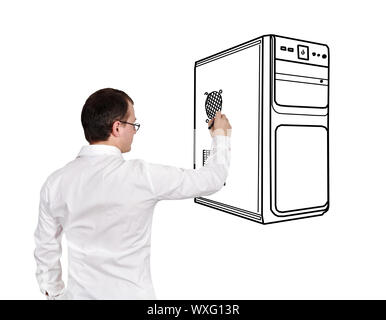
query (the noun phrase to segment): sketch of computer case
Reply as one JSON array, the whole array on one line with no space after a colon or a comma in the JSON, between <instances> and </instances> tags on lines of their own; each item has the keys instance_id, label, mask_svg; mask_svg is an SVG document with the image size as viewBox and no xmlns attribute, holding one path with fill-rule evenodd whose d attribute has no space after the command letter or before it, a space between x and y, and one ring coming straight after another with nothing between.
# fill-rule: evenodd
<instances>
[{"instance_id":1,"label":"sketch of computer case","mask_svg":"<svg viewBox=\"0 0 386 320\"><path fill-rule=\"evenodd\" d=\"M205 108L209 94L216 92L221 95L222 111L229 119L232 126L231 147L231 167L224 187L216 193L206 197L196 197L193 202L257 222L265 224L323 215L329 208L329 78L330 55L328 45L274 35L265 35L210 56L195 62L194 77L194 169L204 166L207 158L210 154L211 138L207 128L208 114Z\"/></svg>"}]
</instances>

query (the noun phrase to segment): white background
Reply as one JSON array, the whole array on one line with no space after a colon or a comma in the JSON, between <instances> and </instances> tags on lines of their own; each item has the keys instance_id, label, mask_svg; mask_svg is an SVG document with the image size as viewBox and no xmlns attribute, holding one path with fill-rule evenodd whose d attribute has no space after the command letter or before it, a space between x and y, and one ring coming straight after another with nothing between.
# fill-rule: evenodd
<instances>
[{"instance_id":1,"label":"white background","mask_svg":"<svg viewBox=\"0 0 386 320\"><path fill-rule=\"evenodd\" d=\"M1 110L0 223L0 299L44 299L35 280L35 270L33 233L36 228L40 187L50 173L73 159L85 141L80 121L80 111L87 97L96 90L105 87L119 88L127 92L134 100L137 117L142 126L135 138L132 150L126 157L191 168L193 155L193 71L194 61L267 33L271 33L329 44L331 52L330 141L331 165L331 210L321 217L265 226L196 204L191 200L161 202L155 209L152 240L152 273L157 299L285 299L329 299L386 298L386 260L385 157L386 117L385 92L385 21L382 1L366 1L364 5L354 1L233 1L94 1L6 1L0 3L0 106ZM65 250L62 263L66 280L67 263Z\"/></svg>"}]
</instances>

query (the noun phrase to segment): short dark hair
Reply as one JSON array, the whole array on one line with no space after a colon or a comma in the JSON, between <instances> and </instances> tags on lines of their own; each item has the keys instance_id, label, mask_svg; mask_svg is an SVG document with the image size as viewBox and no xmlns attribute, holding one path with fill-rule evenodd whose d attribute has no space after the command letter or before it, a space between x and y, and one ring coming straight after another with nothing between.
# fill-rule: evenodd
<instances>
[{"instance_id":1,"label":"short dark hair","mask_svg":"<svg viewBox=\"0 0 386 320\"><path fill-rule=\"evenodd\" d=\"M109 138L114 121L119 120L127 120L124 118L128 113L128 101L134 104L133 100L123 91L111 88L104 88L106 89L101 89L93 93L86 101L83 107L81 115L81 120L86 140L90 143L93 143L101 141L105 141Z\"/></svg>"}]
</instances>

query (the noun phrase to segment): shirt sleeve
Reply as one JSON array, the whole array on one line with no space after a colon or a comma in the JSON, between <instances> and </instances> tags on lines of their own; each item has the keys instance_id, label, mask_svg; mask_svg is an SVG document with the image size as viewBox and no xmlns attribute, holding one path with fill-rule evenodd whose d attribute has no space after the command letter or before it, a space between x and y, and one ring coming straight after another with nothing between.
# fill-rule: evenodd
<instances>
[{"instance_id":1,"label":"shirt sleeve","mask_svg":"<svg viewBox=\"0 0 386 320\"><path fill-rule=\"evenodd\" d=\"M210 195L220 190L223 186L227 177L230 164L230 155L231 151L230 142L230 136L216 135L212 139L212 144L209 156L204 166L198 169L186 169L165 165L146 163L147 167L148 175L153 192L157 200L174 200L191 198Z\"/></svg>"},{"instance_id":2,"label":"shirt sleeve","mask_svg":"<svg viewBox=\"0 0 386 320\"><path fill-rule=\"evenodd\" d=\"M40 289L43 294L47 295L47 299L51 299L62 294L64 291L64 283L62 280L62 270L60 260L62 251L61 242L63 228L59 222L50 214L47 181L43 186L40 193L40 200L38 224L34 235L36 247L34 252L34 256L37 264L36 276Z\"/></svg>"}]
</instances>

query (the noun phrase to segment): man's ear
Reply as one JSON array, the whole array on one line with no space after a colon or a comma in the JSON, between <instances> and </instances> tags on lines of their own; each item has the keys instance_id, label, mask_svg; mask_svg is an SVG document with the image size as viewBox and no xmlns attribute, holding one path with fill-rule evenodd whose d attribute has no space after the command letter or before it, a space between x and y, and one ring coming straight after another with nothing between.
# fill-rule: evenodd
<instances>
[{"instance_id":1,"label":"man's ear","mask_svg":"<svg viewBox=\"0 0 386 320\"><path fill-rule=\"evenodd\" d=\"M113 124L112 128L112 132L111 133L114 137L118 137L120 136L119 131L119 126L120 122L119 121L115 121Z\"/></svg>"}]
</instances>

